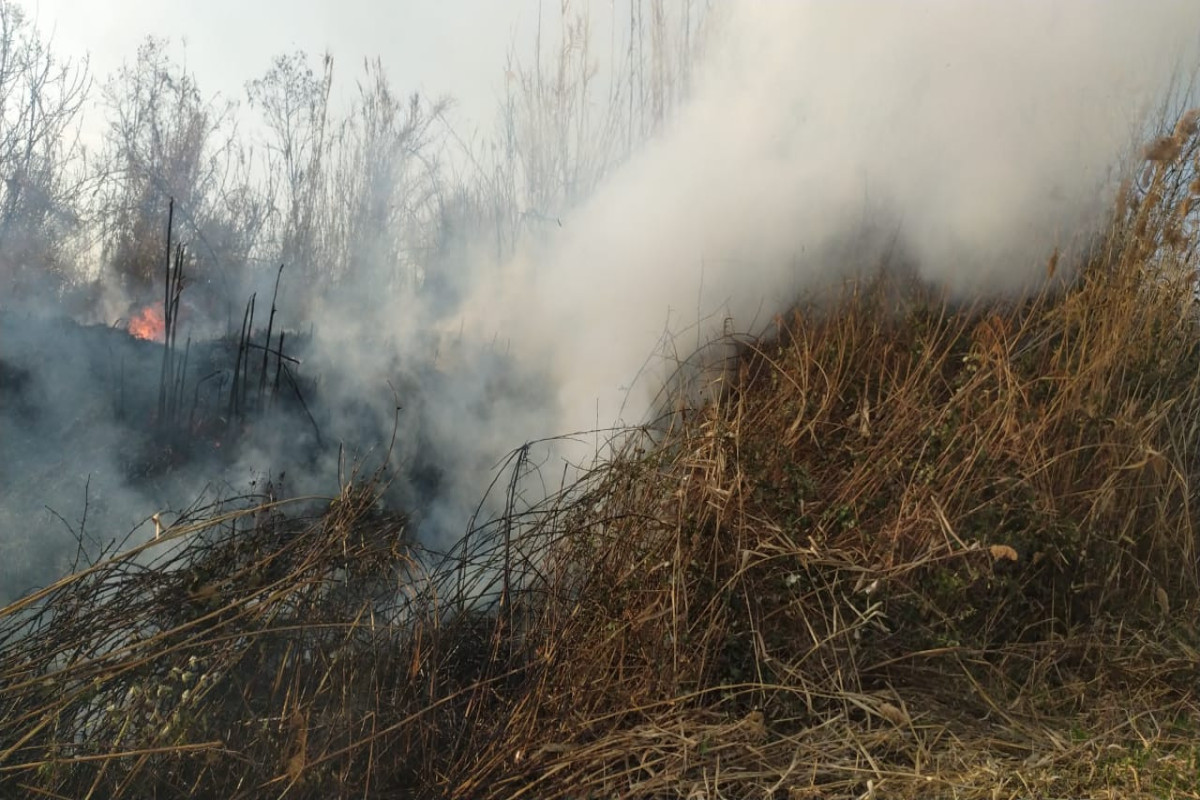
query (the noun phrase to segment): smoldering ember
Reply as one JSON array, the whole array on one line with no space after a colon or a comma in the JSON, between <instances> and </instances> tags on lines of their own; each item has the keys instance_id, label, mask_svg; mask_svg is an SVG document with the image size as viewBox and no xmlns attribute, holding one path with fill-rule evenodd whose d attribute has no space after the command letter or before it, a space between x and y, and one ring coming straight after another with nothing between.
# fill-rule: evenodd
<instances>
[{"instance_id":1,"label":"smoldering ember","mask_svg":"<svg viewBox=\"0 0 1200 800\"><path fill-rule=\"evenodd\" d=\"M1200 210L1200 4L1189 1L748 3L654 0L416 4L370 0L176 4L131 0L0 0L0 797L574 798L1200 797L1200 534L1200 327L1196 280Z\"/></svg>"}]
</instances>

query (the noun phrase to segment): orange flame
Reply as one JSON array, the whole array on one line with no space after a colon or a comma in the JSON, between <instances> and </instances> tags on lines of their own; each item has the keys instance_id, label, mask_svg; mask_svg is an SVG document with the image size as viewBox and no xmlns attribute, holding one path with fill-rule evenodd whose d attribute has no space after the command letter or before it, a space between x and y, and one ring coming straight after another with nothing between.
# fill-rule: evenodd
<instances>
[{"instance_id":1,"label":"orange flame","mask_svg":"<svg viewBox=\"0 0 1200 800\"><path fill-rule=\"evenodd\" d=\"M165 328L165 321L163 313L157 306L152 304L145 307L129 321L128 328L129 333L135 337L140 339L160 342L164 340Z\"/></svg>"}]
</instances>

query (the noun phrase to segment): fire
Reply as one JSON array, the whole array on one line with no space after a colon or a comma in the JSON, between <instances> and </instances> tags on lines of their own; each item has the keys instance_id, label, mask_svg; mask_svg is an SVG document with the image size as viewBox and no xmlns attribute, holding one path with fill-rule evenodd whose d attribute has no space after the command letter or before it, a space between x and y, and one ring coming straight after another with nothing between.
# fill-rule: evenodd
<instances>
[{"instance_id":1,"label":"fire","mask_svg":"<svg viewBox=\"0 0 1200 800\"><path fill-rule=\"evenodd\" d=\"M129 321L128 328L129 333L135 337L140 339L160 342L164 340L165 328L165 321L163 313L156 305L152 304L145 307Z\"/></svg>"}]
</instances>

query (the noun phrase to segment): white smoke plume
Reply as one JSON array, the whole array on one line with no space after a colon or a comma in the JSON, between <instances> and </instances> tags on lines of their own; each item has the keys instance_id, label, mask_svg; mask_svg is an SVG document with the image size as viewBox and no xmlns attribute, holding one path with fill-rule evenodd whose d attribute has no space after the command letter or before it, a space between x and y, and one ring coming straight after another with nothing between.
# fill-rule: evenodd
<instances>
[{"instance_id":1,"label":"white smoke plume","mask_svg":"<svg viewBox=\"0 0 1200 800\"><path fill-rule=\"evenodd\" d=\"M691 99L660 137L629 161L588 203L568 216L555 241L481 285L464 317L484 337L499 329L517 351L550 363L558 381L566 431L612 422L638 369L667 322L682 327L714 312L743 329L762 324L803 292L857 265L830 263L820 255L867 220L885 218L921 275L963 295L1024 288L1043 275L1053 248L1071 246L1101 225L1115 186L1114 171L1130 143L1146 133L1145 116L1194 62L1200 22L1200 4L1189 2L939 2L746 2L725 8ZM635 401L624 410L632 423L646 406Z\"/></svg>"}]
</instances>

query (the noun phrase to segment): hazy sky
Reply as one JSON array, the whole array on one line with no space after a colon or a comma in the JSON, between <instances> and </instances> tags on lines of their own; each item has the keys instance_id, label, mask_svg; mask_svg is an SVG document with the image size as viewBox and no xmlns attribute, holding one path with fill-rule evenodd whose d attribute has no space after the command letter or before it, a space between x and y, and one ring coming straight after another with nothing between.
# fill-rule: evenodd
<instances>
[{"instance_id":1,"label":"hazy sky","mask_svg":"<svg viewBox=\"0 0 1200 800\"><path fill-rule=\"evenodd\" d=\"M316 54L328 50L334 54L338 75L345 85L360 72L363 58L381 56L398 91L450 95L459 101L460 117L471 124L490 124L495 97L503 86L505 57L514 40L528 47L527 34L536 22L539 0L191 0L18 0L47 36L53 36L56 51L64 55L91 54L94 73L100 80L135 55L138 44L149 34L170 38L175 56L186 60L205 92L244 100L244 83L264 73L275 55L300 49ZM557 14L557 3L550 3L548 14Z\"/></svg>"}]
</instances>

